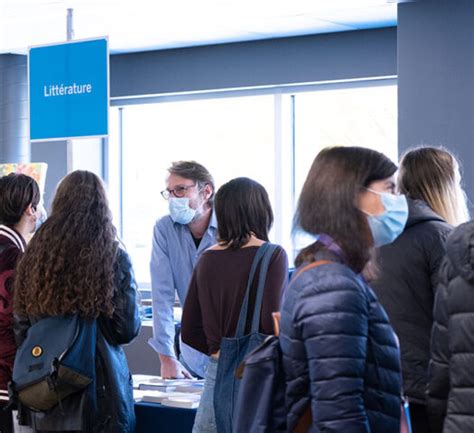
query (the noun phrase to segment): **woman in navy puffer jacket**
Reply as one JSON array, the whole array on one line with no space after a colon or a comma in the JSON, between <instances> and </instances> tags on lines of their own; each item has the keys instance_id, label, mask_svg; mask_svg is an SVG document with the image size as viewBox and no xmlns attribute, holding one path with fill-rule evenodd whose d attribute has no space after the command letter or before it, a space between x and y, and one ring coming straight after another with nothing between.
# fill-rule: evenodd
<instances>
[{"instance_id":1,"label":"woman in navy puffer jacket","mask_svg":"<svg viewBox=\"0 0 474 433\"><path fill-rule=\"evenodd\" d=\"M280 343L282 349L286 379L287 431L292 431L302 418L307 418L311 408L311 432L363 433L400 433L401 381L399 350L397 340L383 308L361 274L369 262L373 247L391 242L401 233L406 222L408 211L405 197L394 195L394 174L397 166L379 152L356 147L324 149L315 159L306 180L299 200L296 221L299 228L318 237L317 241L301 251L295 263L300 266L287 292L282 306ZM301 272L309 264L314 267Z\"/></svg>"}]
</instances>

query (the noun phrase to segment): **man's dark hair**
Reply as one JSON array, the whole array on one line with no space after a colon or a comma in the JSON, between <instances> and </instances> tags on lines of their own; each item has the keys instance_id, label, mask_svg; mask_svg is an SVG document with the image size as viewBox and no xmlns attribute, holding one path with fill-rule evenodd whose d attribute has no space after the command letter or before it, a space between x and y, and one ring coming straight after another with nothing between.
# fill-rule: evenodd
<instances>
[{"instance_id":1,"label":"man's dark hair","mask_svg":"<svg viewBox=\"0 0 474 433\"><path fill-rule=\"evenodd\" d=\"M0 178L0 223L9 226L14 226L20 221L24 212L30 204L35 208L38 206L40 199L40 191L37 183L32 177L22 174L12 173Z\"/></svg>"},{"instance_id":2,"label":"man's dark hair","mask_svg":"<svg viewBox=\"0 0 474 433\"><path fill-rule=\"evenodd\" d=\"M218 225L218 242L227 244L230 249L238 249L247 243L253 233L257 238L268 241L268 234L273 222L273 214L268 194L263 186L249 178L241 177L232 180L225 184L218 190L215 200L215 209Z\"/></svg>"},{"instance_id":3,"label":"man's dark hair","mask_svg":"<svg viewBox=\"0 0 474 433\"><path fill-rule=\"evenodd\" d=\"M213 204L215 193L215 187L214 180L212 176L208 170L202 165L194 161L177 161L173 162L170 168L168 168L168 172L173 175L179 176L196 182L199 190L203 189L206 185L210 185L212 188L212 192L210 197L208 201L209 205Z\"/></svg>"},{"instance_id":4,"label":"man's dark hair","mask_svg":"<svg viewBox=\"0 0 474 433\"><path fill-rule=\"evenodd\" d=\"M332 237L343 250L347 264L356 272L361 272L370 258L370 250L374 243L366 215L357 206L357 198L359 193L374 181L383 180L393 175L397 169L396 165L382 153L365 148L357 147L333 147L324 149L317 155L307 176L298 202L295 220L295 226L313 235L326 234ZM314 261L314 253L323 247L318 241L301 250L295 262L297 266L304 262Z\"/></svg>"}]
</instances>

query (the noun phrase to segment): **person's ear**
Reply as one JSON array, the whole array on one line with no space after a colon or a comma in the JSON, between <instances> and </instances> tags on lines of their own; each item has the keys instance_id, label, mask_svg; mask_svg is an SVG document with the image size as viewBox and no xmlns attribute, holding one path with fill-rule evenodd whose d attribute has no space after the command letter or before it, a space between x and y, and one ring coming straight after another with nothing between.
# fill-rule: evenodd
<instances>
[{"instance_id":1,"label":"person's ear","mask_svg":"<svg viewBox=\"0 0 474 433\"><path fill-rule=\"evenodd\" d=\"M213 189L211 185L207 183L203 190L204 194L204 197L206 201L208 201L212 195L213 191Z\"/></svg>"},{"instance_id":2,"label":"person's ear","mask_svg":"<svg viewBox=\"0 0 474 433\"><path fill-rule=\"evenodd\" d=\"M36 207L31 204L29 204L25 210L24 213L28 216L34 216L36 212Z\"/></svg>"}]
</instances>

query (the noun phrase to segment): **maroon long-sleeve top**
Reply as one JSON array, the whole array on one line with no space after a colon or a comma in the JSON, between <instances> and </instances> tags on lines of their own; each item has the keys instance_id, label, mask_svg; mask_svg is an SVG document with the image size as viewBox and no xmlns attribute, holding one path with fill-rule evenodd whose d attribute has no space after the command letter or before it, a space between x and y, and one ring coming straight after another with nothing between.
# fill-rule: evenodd
<instances>
[{"instance_id":1,"label":"maroon long-sleeve top","mask_svg":"<svg viewBox=\"0 0 474 433\"><path fill-rule=\"evenodd\" d=\"M209 354L218 353L222 337L234 337L241 308L245 294L251 266L258 248L253 246L234 250L227 249L223 250L211 249L203 253L196 266L192 276L183 311L182 322L182 340L190 346L204 353ZM288 275L288 262L286 252L279 246L271 257L265 284L260 322L260 332L267 334L273 334L273 327L272 312L279 311L282 294L286 286ZM254 304L259 273L258 267L252 287L246 331L249 331Z\"/></svg>"},{"instance_id":2,"label":"maroon long-sleeve top","mask_svg":"<svg viewBox=\"0 0 474 433\"><path fill-rule=\"evenodd\" d=\"M0 389L7 389L7 385L11 378L14 359L16 351L16 345L14 340L13 327L13 282L15 270L17 263L23 254L26 244L22 236L11 227L0 225Z\"/></svg>"}]
</instances>

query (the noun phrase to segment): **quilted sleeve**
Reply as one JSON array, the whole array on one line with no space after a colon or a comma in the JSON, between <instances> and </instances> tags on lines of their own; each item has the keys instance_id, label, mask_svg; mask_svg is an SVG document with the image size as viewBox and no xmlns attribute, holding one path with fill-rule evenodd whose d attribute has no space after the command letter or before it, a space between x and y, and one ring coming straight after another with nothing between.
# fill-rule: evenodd
<instances>
[{"instance_id":1,"label":"quilted sleeve","mask_svg":"<svg viewBox=\"0 0 474 433\"><path fill-rule=\"evenodd\" d=\"M349 433L370 433L370 428L363 401L364 377L367 349L369 310L369 301L366 293L356 280L344 275L322 276L316 287L308 287L301 295L295 306L295 324L304 343L307 359L309 372L312 414L314 431L333 431Z\"/></svg>"},{"instance_id":2,"label":"quilted sleeve","mask_svg":"<svg viewBox=\"0 0 474 433\"><path fill-rule=\"evenodd\" d=\"M434 312L434 321L432 329L431 342L431 357L428 372L428 396L427 403L429 416L432 421L433 425L442 425L442 421L446 415L447 399L450 387L449 380L449 360L450 356L449 349L448 316L447 301L447 292L449 268L450 267L448 259L445 259L441 268L439 285L436 294Z\"/></svg>"}]
</instances>

